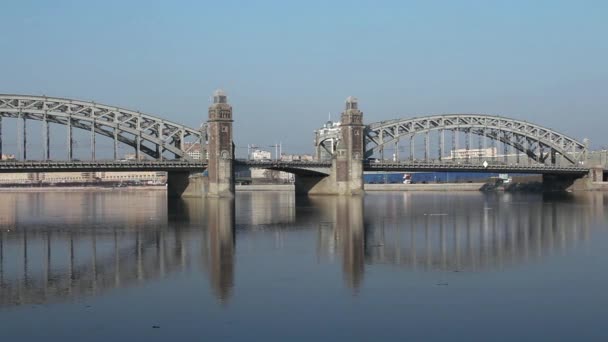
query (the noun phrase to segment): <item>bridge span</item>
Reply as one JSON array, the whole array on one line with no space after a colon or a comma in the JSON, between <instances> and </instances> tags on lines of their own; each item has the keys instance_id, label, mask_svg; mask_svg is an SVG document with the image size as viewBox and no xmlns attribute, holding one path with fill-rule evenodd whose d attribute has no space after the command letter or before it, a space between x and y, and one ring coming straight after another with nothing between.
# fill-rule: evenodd
<instances>
[{"instance_id":1,"label":"bridge span","mask_svg":"<svg viewBox=\"0 0 608 342\"><path fill-rule=\"evenodd\" d=\"M540 174L586 175L590 171L590 167L578 166L574 166L516 165L506 165L499 163L489 163L485 165L473 164L467 164L444 162L410 162L406 161L396 162L384 161L382 162L365 162L363 165L363 171L390 172L432 172L436 171L445 172L465 172L498 173ZM247 167L269 169L294 173L310 173L329 174L331 166L331 162L296 162L274 161L246 161L237 163Z\"/></svg>"},{"instance_id":2,"label":"bridge span","mask_svg":"<svg viewBox=\"0 0 608 342\"><path fill-rule=\"evenodd\" d=\"M208 119L198 128L192 128L148 114L93 102L43 96L19 95L0 95L0 172L26 172L167 171L172 196L197 196L230 197L234 194L234 171L245 168L263 168L290 172L295 175L296 191L308 194L356 195L363 193L363 171L453 171L537 174L566 179L582 178L588 181L603 181L608 167L608 153L604 151L589 151L589 142L585 139L581 141L567 135L542 126L501 116L481 114L448 114L396 119L366 124L356 98L348 97L339 124L316 132L315 144L317 160L310 162L259 162L235 160L232 108L225 93L219 89L213 95L213 102L208 111ZM3 160L3 121L17 120L17 161ZM64 126L66 134L66 149L64 157L58 157L59 151L51 151L51 126ZM88 141L79 144L90 147L90 160L82 161L75 158L76 137L75 130L84 131ZM98 160L97 137L109 138L113 147L113 160ZM35 120L41 128L40 148L36 150L28 140L33 128L26 125ZM133 150L135 162L119 161L118 144L124 144ZM380 157L382 163L367 163L368 157ZM386 162L385 152L392 150L392 162ZM41 160L31 160L33 150L40 154ZM401 154L404 141L409 148ZM196 157L193 152L196 146L200 151Z\"/></svg>"}]
</instances>

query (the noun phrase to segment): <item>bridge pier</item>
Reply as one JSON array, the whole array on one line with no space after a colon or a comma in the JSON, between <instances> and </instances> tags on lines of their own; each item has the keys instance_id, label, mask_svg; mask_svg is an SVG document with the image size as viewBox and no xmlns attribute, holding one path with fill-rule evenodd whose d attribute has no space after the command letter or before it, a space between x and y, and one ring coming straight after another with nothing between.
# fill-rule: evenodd
<instances>
[{"instance_id":1,"label":"bridge pier","mask_svg":"<svg viewBox=\"0 0 608 342\"><path fill-rule=\"evenodd\" d=\"M364 140L363 135L364 126L362 120L363 113L358 108L358 103L357 99L351 96L346 99L346 107L341 116L340 129L340 140L337 146L335 155L333 156L331 169L328 176L311 174L295 174L295 190L297 195L360 195L364 193L363 184L363 156Z\"/></svg>"},{"instance_id":2,"label":"bridge pier","mask_svg":"<svg viewBox=\"0 0 608 342\"><path fill-rule=\"evenodd\" d=\"M200 197L223 198L233 198L235 189L233 130L232 107L228 104L226 94L221 90L215 90L213 98L213 104L209 107L207 128L209 139L207 148L208 158L207 175L187 172L168 172L168 197ZM182 138L180 143L184 143Z\"/></svg>"},{"instance_id":3,"label":"bridge pier","mask_svg":"<svg viewBox=\"0 0 608 342\"><path fill-rule=\"evenodd\" d=\"M228 103L226 95L221 89L214 92L214 103L209 107L208 118L208 131L209 135L208 150L208 188L206 189L205 196L210 197L233 197L235 192L233 129L232 108Z\"/></svg>"},{"instance_id":4,"label":"bridge pier","mask_svg":"<svg viewBox=\"0 0 608 342\"><path fill-rule=\"evenodd\" d=\"M598 186L593 183L599 183L604 181L604 168L600 166L590 167L588 174L583 176L577 175L566 175L544 174L543 177L543 190L553 191L558 190L581 191L598 189Z\"/></svg>"},{"instance_id":5,"label":"bridge pier","mask_svg":"<svg viewBox=\"0 0 608 342\"><path fill-rule=\"evenodd\" d=\"M362 119L363 114L358 108L358 100L352 96L347 98L345 111L341 114L341 140L338 146L336 158L334 163L332 163L332 174L335 174L336 180L336 193L339 195L358 195L363 194L363 169L364 127Z\"/></svg>"},{"instance_id":6,"label":"bridge pier","mask_svg":"<svg viewBox=\"0 0 608 342\"><path fill-rule=\"evenodd\" d=\"M309 175L302 175L296 174L294 178L295 195L334 195L338 194L337 184L334 169L336 168L332 167L332 171L329 176Z\"/></svg>"},{"instance_id":7,"label":"bridge pier","mask_svg":"<svg viewBox=\"0 0 608 342\"><path fill-rule=\"evenodd\" d=\"M167 172L167 193L168 197L173 198L204 197L208 190L209 185L207 177L203 177L201 173L193 173L186 171L181 171L177 172Z\"/></svg>"},{"instance_id":8,"label":"bridge pier","mask_svg":"<svg viewBox=\"0 0 608 342\"><path fill-rule=\"evenodd\" d=\"M363 113L358 108L358 103L357 99L351 96L346 99L346 106L345 111L341 114L340 131L340 140L338 144L332 160L332 164L329 175L299 174L295 174L295 190L297 195L361 195L364 193L363 184L363 170L364 126L362 120Z\"/></svg>"},{"instance_id":9,"label":"bridge pier","mask_svg":"<svg viewBox=\"0 0 608 342\"><path fill-rule=\"evenodd\" d=\"M598 167L594 167L590 168L589 173L589 178L591 182L603 182L604 180L604 168L600 166L596 166Z\"/></svg>"}]
</instances>

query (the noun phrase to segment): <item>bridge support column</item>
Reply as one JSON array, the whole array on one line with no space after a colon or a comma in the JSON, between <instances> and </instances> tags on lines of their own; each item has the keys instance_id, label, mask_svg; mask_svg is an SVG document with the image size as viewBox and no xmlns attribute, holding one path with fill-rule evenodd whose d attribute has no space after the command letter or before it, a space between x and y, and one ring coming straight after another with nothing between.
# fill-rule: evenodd
<instances>
[{"instance_id":1,"label":"bridge support column","mask_svg":"<svg viewBox=\"0 0 608 342\"><path fill-rule=\"evenodd\" d=\"M330 175L325 177L316 175L305 175L295 174L294 181L295 191L296 195L334 195L338 194L338 191L335 173L335 160L332 164L332 171Z\"/></svg>"},{"instance_id":2,"label":"bridge support column","mask_svg":"<svg viewBox=\"0 0 608 342\"><path fill-rule=\"evenodd\" d=\"M234 196L234 163L233 130L232 107L228 104L226 94L221 90L217 90L214 94L214 103L209 107L208 132L209 136L208 151L208 188L205 195L209 197L230 197Z\"/></svg>"},{"instance_id":3,"label":"bridge support column","mask_svg":"<svg viewBox=\"0 0 608 342\"><path fill-rule=\"evenodd\" d=\"M542 187L544 191L579 191L592 190L596 188L593 183L598 181L601 182L603 177L603 169L601 168L596 169L592 168L587 175L575 175L553 174L544 174L542 177L543 181ZM598 179L597 181L593 179Z\"/></svg>"},{"instance_id":4,"label":"bridge support column","mask_svg":"<svg viewBox=\"0 0 608 342\"><path fill-rule=\"evenodd\" d=\"M362 122L362 113L358 108L357 98L349 97L346 101L346 110L341 114L340 133L340 140L333 158L329 175L301 174L295 174L295 190L297 195L358 195L363 194L363 153L364 143L363 134L364 126Z\"/></svg>"},{"instance_id":5,"label":"bridge support column","mask_svg":"<svg viewBox=\"0 0 608 342\"><path fill-rule=\"evenodd\" d=\"M599 166L601 167L592 167L589 171L589 177L590 181L595 182L600 182L604 181L604 171L603 167Z\"/></svg>"},{"instance_id":6,"label":"bridge support column","mask_svg":"<svg viewBox=\"0 0 608 342\"><path fill-rule=\"evenodd\" d=\"M363 153L364 143L363 133L364 127L362 119L363 114L358 108L358 100L352 96L347 98L345 111L341 114L341 141L334 164L332 168L332 173L335 173L337 189L337 194L342 195L358 195L363 193Z\"/></svg>"},{"instance_id":7,"label":"bridge support column","mask_svg":"<svg viewBox=\"0 0 608 342\"><path fill-rule=\"evenodd\" d=\"M208 187L207 179L200 174L194 174L186 171L184 172L167 172L167 195L171 198L203 197L207 191Z\"/></svg>"}]
</instances>

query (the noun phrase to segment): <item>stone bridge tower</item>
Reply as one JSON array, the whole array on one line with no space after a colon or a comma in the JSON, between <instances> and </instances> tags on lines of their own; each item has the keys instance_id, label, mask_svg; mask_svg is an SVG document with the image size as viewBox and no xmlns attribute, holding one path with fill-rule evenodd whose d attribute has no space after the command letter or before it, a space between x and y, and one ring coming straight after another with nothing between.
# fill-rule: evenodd
<instances>
[{"instance_id":1,"label":"stone bridge tower","mask_svg":"<svg viewBox=\"0 0 608 342\"><path fill-rule=\"evenodd\" d=\"M234 194L234 166L233 127L232 108L228 103L226 94L221 90L215 90L213 98L213 104L209 107L208 116L208 188L206 195L210 197L232 197Z\"/></svg>"},{"instance_id":2,"label":"stone bridge tower","mask_svg":"<svg viewBox=\"0 0 608 342\"><path fill-rule=\"evenodd\" d=\"M335 161L335 168L337 190L338 194L345 195L354 195L363 193L363 181L364 127L362 118L363 114L358 108L358 100L351 96L346 99L346 106L345 111L341 114L340 133L340 142L337 149L337 153Z\"/></svg>"},{"instance_id":3,"label":"stone bridge tower","mask_svg":"<svg viewBox=\"0 0 608 342\"><path fill-rule=\"evenodd\" d=\"M332 164L330 172L328 176L304 174L296 174L295 179L295 188L296 194L309 195L359 195L364 193L363 185L364 127L362 118L363 114L358 108L358 102L356 98L352 97L348 97L346 101L346 108L341 116L339 140L335 153L332 158Z\"/></svg>"}]
</instances>

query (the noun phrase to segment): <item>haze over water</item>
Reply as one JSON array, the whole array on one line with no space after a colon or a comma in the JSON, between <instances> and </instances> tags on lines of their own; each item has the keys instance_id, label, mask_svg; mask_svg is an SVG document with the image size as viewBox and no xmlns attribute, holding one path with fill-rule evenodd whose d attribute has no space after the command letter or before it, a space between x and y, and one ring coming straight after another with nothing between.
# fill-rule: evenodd
<instances>
[{"instance_id":1,"label":"haze over water","mask_svg":"<svg viewBox=\"0 0 608 342\"><path fill-rule=\"evenodd\" d=\"M608 242L607 215L608 195L598 192L559 195L492 193L401 192L369 193L363 198L318 197L300 198L288 192L238 192L234 201L193 199L169 201L161 191L83 192L0 192L0 331L1 341L76 340L96 341L243 340L425 340L564 340L606 340L605 328Z\"/></svg>"}]
</instances>

